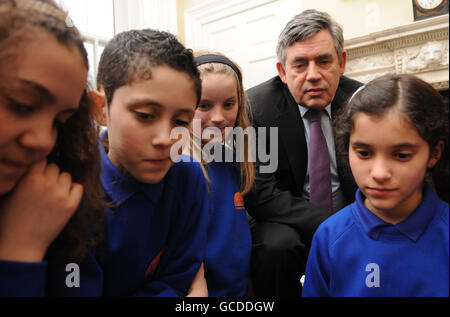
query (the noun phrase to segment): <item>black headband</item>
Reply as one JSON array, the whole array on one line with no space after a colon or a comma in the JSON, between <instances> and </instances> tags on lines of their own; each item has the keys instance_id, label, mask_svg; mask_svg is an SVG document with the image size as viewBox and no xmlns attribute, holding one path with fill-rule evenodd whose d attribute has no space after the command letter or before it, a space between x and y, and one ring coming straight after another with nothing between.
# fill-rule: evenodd
<instances>
[{"instance_id":1,"label":"black headband","mask_svg":"<svg viewBox=\"0 0 450 317\"><path fill-rule=\"evenodd\" d=\"M238 68L232 61L225 57L220 55L212 54L205 54L207 55L202 55L195 58L195 60L197 64L197 66L208 63L219 63L227 65L233 69L233 70L237 75L240 82L242 82L242 77L241 73Z\"/></svg>"}]
</instances>

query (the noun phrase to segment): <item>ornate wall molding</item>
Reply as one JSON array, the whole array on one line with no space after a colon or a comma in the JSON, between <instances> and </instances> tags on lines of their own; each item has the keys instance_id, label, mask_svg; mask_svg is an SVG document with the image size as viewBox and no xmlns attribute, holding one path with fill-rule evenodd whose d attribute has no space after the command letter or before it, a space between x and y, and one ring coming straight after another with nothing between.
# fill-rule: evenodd
<instances>
[{"instance_id":1,"label":"ornate wall molding","mask_svg":"<svg viewBox=\"0 0 450 317\"><path fill-rule=\"evenodd\" d=\"M370 34L366 36L345 40L345 48L347 52L347 62L345 75L365 83L376 77L389 73L405 73L415 75L427 81L439 90L449 89L449 14L442 16L412 23L407 25Z\"/></svg>"}]
</instances>

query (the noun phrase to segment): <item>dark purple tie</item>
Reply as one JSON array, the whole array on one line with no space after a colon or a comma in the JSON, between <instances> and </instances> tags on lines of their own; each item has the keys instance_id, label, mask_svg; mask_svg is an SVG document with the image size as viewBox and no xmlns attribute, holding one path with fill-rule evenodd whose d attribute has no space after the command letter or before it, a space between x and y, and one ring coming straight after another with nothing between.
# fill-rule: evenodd
<instances>
[{"instance_id":1,"label":"dark purple tie","mask_svg":"<svg viewBox=\"0 0 450 317\"><path fill-rule=\"evenodd\" d=\"M332 192L331 185L330 162L330 158L324 134L323 134L321 126L322 110L310 110L311 121L310 132L309 155L309 166L310 188L310 202L331 212L332 212Z\"/></svg>"}]
</instances>

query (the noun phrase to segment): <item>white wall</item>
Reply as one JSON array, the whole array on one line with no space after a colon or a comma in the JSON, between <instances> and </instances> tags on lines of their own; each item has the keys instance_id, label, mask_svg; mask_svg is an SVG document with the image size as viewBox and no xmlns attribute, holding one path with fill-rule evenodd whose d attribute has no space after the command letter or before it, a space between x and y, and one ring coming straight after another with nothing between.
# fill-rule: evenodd
<instances>
[{"instance_id":1,"label":"white wall","mask_svg":"<svg viewBox=\"0 0 450 317\"><path fill-rule=\"evenodd\" d=\"M298 0L213 0L185 11L185 42L186 46L195 50L210 50L219 52L234 60L243 69L244 88L250 88L273 76L277 75L275 47L279 32L291 18L291 11L300 11L300 4Z\"/></svg>"},{"instance_id":2,"label":"white wall","mask_svg":"<svg viewBox=\"0 0 450 317\"><path fill-rule=\"evenodd\" d=\"M151 28L168 31L176 35L178 31L176 0L55 0L63 9L67 11L74 24L81 32L85 38L85 46L88 53L89 63L90 67L88 77L89 82L92 87L95 87L96 72L102 51L107 42L116 34L126 30L135 29Z\"/></svg>"},{"instance_id":3,"label":"white wall","mask_svg":"<svg viewBox=\"0 0 450 317\"><path fill-rule=\"evenodd\" d=\"M65 10L68 12L75 25L83 34L87 34L105 39L111 39L114 35L113 6L113 0L97 0L93 1L83 0L57 0L56 2Z\"/></svg>"},{"instance_id":4,"label":"white wall","mask_svg":"<svg viewBox=\"0 0 450 317\"><path fill-rule=\"evenodd\" d=\"M170 32L175 35L178 33L176 0L114 0L114 6L115 26L116 34L126 30L135 29L152 28Z\"/></svg>"},{"instance_id":5,"label":"white wall","mask_svg":"<svg viewBox=\"0 0 450 317\"><path fill-rule=\"evenodd\" d=\"M410 23L414 21L412 4L412 0L295 0L299 5L288 12L292 17L303 10L313 8L328 12L343 26L345 39L349 39L361 36ZM177 0L178 13L179 37L184 40L186 31L184 28L184 17L183 13L187 10L213 2L215 0Z\"/></svg>"}]
</instances>

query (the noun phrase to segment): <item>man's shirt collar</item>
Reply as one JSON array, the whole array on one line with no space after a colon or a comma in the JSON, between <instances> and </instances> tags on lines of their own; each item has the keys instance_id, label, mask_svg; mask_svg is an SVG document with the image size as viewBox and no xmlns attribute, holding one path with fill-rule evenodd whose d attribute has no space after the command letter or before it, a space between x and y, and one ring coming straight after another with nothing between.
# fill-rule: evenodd
<instances>
[{"instance_id":1,"label":"man's shirt collar","mask_svg":"<svg viewBox=\"0 0 450 317\"><path fill-rule=\"evenodd\" d=\"M310 109L310 108L305 107L301 105L297 105L299 106L300 113L302 118L304 118L307 113ZM325 108L326 112L327 112L330 119L332 119L331 114L331 104L328 104Z\"/></svg>"}]
</instances>

